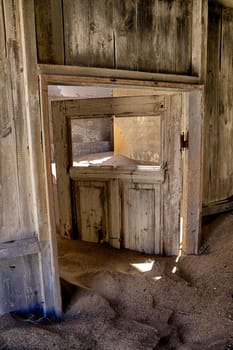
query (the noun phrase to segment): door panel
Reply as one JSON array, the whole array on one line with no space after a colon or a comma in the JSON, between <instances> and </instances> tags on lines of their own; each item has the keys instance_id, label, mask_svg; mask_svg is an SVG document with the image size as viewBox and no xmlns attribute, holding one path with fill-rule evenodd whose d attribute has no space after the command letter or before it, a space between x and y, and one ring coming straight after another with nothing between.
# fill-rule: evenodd
<instances>
[{"instance_id":1,"label":"door panel","mask_svg":"<svg viewBox=\"0 0 233 350\"><path fill-rule=\"evenodd\" d=\"M123 224L123 247L151 254L161 254L160 246L161 248L160 235L160 205L161 201L160 194L160 186L154 187L153 185L145 186L136 183L132 185L125 184L124 187L122 206Z\"/></svg>"},{"instance_id":2,"label":"door panel","mask_svg":"<svg viewBox=\"0 0 233 350\"><path fill-rule=\"evenodd\" d=\"M75 188L77 189L76 194L76 205L78 217L78 222L79 238L84 241L99 243L99 242L104 243L103 242L107 241L107 228L106 221L107 223L106 188L106 184L103 182L96 182L85 181L81 182L77 182Z\"/></svg>"}]
</instances>

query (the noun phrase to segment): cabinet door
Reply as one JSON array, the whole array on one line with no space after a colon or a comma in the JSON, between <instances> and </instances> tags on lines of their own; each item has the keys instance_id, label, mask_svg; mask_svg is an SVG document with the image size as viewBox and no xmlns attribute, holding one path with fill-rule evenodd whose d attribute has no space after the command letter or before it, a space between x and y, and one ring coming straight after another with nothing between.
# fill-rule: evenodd
<instances>
[{"instance_id":1,"label":"cabinet door","mask_svg":"<svg viewBox=\"0 0 233 350\"><path fill-rule=\"evenodd\" d=\"M161 211L161 204L162 200L160 193L161 185L149 185L134 183L136 184L128 183L124 183L123 186L122 214L123 230L123 247L151 254L161 254L161 239L160 235L161 227L160 219Z\"/></svg>"},{"instance_id":2,"label":"cabinet door","mask_svg":"<svg viewBox=\"0 0 233 350\"><path fill-rule=\"evenodd\" d=\"M106 184L105 182L89 181L77 181L75 185L75 198L76 202L78 227L79 238L84 241L99 243L102 243L108 241L107 232L107 220L108 222Z\"/></svg>"}]
</instances>

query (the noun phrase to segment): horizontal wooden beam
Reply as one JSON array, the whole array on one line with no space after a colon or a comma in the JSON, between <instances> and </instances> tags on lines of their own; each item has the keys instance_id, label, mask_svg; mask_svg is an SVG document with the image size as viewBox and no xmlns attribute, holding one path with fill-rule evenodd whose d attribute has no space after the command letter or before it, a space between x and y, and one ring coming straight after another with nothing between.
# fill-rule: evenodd
<instances>
[{"instance_id":1,"label":"horizontal wooden beam","mask_svg":"<svg viewBox=\"0 0 233 350\"><path fill-rule=\"evenodd\" d=\"M71 179L75 181L82 180L103 180L107 181L111 179L116 179L142 182L145 183L160 183L164 182L164 169L153 170L157 167L147 167L147 170L143 169L143 167L138 166L138 169L126 167L126 168L121 167L115 168L111 166L97 167L90 167L83 168L79 167L70 167L70 175Z\"/></svg>"},{"instance_id":2,"label":"horizontal wooden beam","mask_svg":"<svg viewBox=\"0 0 233 350\"><path fill-rule=\"evenodd\" d=\"M27 238L29 239L25 239L3 243L0 244L0 259L7 259L22 256L34 254L38 254L40 251L40 243L37 238Z\"/></svg>"},{"instance_id":3,"label":"horizontal wooden beam","mask_svg":"<svg viewBox=\"0 0 233 350\"><path fill-rule=\"evenodd\" d=\"M219 3L221 5L225 7L228 7L233 8L233 0L213 0L215 1L211 1L214 2Z\"/></svg>"},{"instance_id":4,"label":"horizontal wooden beam","mask_svg":"<svg viewBox=\"0 0 233 350\"><path fill-rule=\"evenodd\" d=\"M110 69L100 68L84 67L72 66L56 65L40 64L38 67L38 75L54 75L75 76L98 77L104 77L112 79L126 79L141 80L159 82L163 82L195 84L200 84L200 78L195 76L179 75L169 74L153 73L133 71L123 70Z\"/></svg>"},{"instance_id":5,"label":"horizontal wooden beam","mask_svg":"<svg viewBox=\"0 0 233 350\"><path fill-rule=\"evenodd\" d=\"M68 100L64 101L64 105L66 109L66 117L74 118L78 116L88 116L86 117L101 115L118 115L122 116L129 115L158 115L164 111L167 108L164 96L151 95L153 96L122 97L102 98L92 99L90 104L90 99L80 100ZM60 103L59 101L52 101L52 106Z\"/></svg>"},{"instance_id":6,"label":"horizontal wooden beam","mask_svg":"<svg viewBox=\"0 0 233 350\"><path fill-rule=\"evenodd\" d=\"M230 198L232 199L216 202L211 204L207 206L203 207L202 211L202 215L203 217L206 216L218 214L226 212L233 211L233 198Z\"/></svg>"}]
</instances>

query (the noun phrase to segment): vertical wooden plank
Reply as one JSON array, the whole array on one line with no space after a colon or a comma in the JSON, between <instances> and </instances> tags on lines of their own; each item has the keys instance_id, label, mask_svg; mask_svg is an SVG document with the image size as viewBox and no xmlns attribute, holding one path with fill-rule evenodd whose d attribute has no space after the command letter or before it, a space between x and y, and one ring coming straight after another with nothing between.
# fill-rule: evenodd
<instances>
[{"instance_id":1,"label":"vertical wooden plank","mask_svg":"<svg viewBox=\"0 0 233 350\"><path fill-rule=\"evenodd\" d=\"M35 19L37 38L37 55L38 63L45 64L47 63L52 64L57 64L64 65L64 51L63 28L63 15L62 0L34 0L35 8Z\"/></svg>"},{"instance_id":2,"label":"vertical wooden plank","mask_svg":"<svg viewBox=\"0 0 233 350\"><path fill-rule=\"evenodd\" d=\"M64 101L52 101L52 111L53 131L54 153L54 157L56 165L56 173L58 202L60 223L60 231L61 235L71 238L72 236L72 215L71 192L71 188L69 172L70 163L69 148L69 139L68 134L66 114L65 113L66 109Z\"/></svg>"},{"instance_id":3,"label":"vertical wooden plank","mask_svg":"<svg viewBox=\"0 0 233 350\"><path fill-rule=\"evenodd\" d=\"M203 201L204 205L220 201L232 196L233 180L233 172L231 156L232 142L232 98L233 94L232 89L232 73L233 43L233 18L232 20L233 13L231 8L223 8L218 5L210 4L209 9L208 50L208 58L205 109L205 123L204 128L205 132L204 143L204 174ZM226 153L226 149L231 150Z\"/></svg>"},{"instance_id":4,"label":"vertical wooden plank","mask_svg":"<svg viewBox=\"0 0 233 350\"><path fill-rule=\"evenodd\" d=\"M20 229L21 238L30 237L34 231L34 217L32 201L32 186L31 177L27 177L30 172L30 153L31 151L29 145L27 123L25 115L25 93L23 65L22 49L21 44L22 40L21 23L20 15L19 11L20 3L13 0L9 1L4 1L7 45L7 54L9 65L9 73L11 81L11 89L12 93L10 103L13 122L12 131L15 135L15 146L17 173L17 186L19 211Z\"/></svg>"},{"instance_id":5,"label":"vertical wooden plank","mask_svg":"<svg viewBox=\"0 0 233 350\"><path fill-rule=\"evenodd\" d=\"M11 90L9 72L9 67L7 57L7 43L6 34L5 11L3 0L0 3L0 97L1 95L0 104L0 230L1 234L0 241L4 242L15 239L19 230L20 221L19 218L19 201L17 183L17 177L16 156L15 143L14 124L12 115L11 100Z\"/></svg>"},{"instance_id":6,"label":"vertical wooden plank","mask_svg":"<svg viewBox=\"0 0 233 350\"><path fill-rule=\"evenodd\" d=\"M190 74L191 58L191 29L192 1L178 1L140 0L137 9L138 19L137 23L139 64L138 65L139 70L155 72L171 73Z\"/></svg>"},{"instance_id":7,"label":"vertical wooden plank","mask_svg":"<svg viewBox=\"0 0 233 350\"><path fill-rule=\"evenodd\" d=\"M160 186L137 184L139 183L130 184L124 181L123 186L124 190L123 195L123 246L126 248L143 252L150 254L161 254L160 246L161 248L160 235Z\"/></svg>"},{"instance_id":8,"label":"vertical wooden plank","mask_svg":"<svg viewBox=\"0 0 233 350\"><path fill-rule=\"evenodd\" d=\"M142 53L138 53L138 47L137 43L138 39L137 22L137 2L130 0L123 1L113 1L113 23L114 57L114 68L123 69L138 70L138 58Z\"/></svg>"},{"instance_id":9,"label":"vertical wooden plank","mask_svg":"<svg viewBox=\"0 0 233 350\"><path fill-rule=\"evenodd\" d=\"M109 224L109 241L110 245L116 248L120 248L121 246L121 200L120 193L119 180L117 179L113 179L109 181L108 188L108 202Z\"/></svg>"},{"instance_id":10,"label":"vertical wooden plank","mask_svg":"<svg viewBox=\"0 0 233 350\"><path fill-rule=\"evenodd\" d=\"M0 270L1 285L0 288L0 297L1 301L0 306L0 315L8 312L15 311L27 313L31 312L34 313L42 313L44 300L41 291L38 255L32 254L31 255L23 256L7 259L1 259Z\"/></svg>"},{"instance_id":11,"label":"vertical wooden plank","mask_svg":"<svg viewBox=\"0 0 233 350\"><path fill-rule=\"evenodd\" d=\"M218 91L219 95L218 106L218 125L217 125L219 134L220 142L218 146L219 158L218 170L219 176L218 183L219 181L219 190L217 200L229 197L233 195L233 164L232 160L233 146L233 139L232 135L233 125L233 8L223 8L222 13L221 49L219 79L219 87ZM226 150L230 150L227 153Z\"/></svg>"},{"instance_id":12,"label":"vertical wooden plank","mask_svg":"<svg viewBox=\"0 0 233 350\"><path fill-rule=\"evenodd\" d=\"M24 100L25 102L25 117L28 135L28 144L30 164L30 173L26 174L31 178L32 184L32 206L34 221L34 229L40 241L41 250L38 255L39 275L36 282L40 284L41 292L43 296L43 303L42 308L45 315L54 314L60 317L61 311L61 302L57 255L56 238L53 236L57 233L51 229L51 224L48 212L46 190L46 168L44 165L44 151L42 143L42 128L40 116L38 78L36 68L37 59L36 54L36 44L35 21L33 14L34 12L34 4L33 0L19 0L19 12L21 41L20 45L22 50L23 82L25 90Z\"/></svg>"},{"instance_id":13,"label":"vertical wooden plank","mask_svg":"<svg viewBox=\"0 0 233 350\"><path fill-rule=\"evenodd\" d=\"M106 224L107 218L106 205L107 201L106 190L106 183L103 182L101 183L93 180L92 182L78 182L78 204L77 206L79 209L78 217L80 218L79 222L80 238L85 241L99 243L108 242L107 228Z\"/></svg>"},{"instance_id":14,"label":"vertical wooden plank","mask_svg":"<svg viewBox=\"0 0 233 350\"><path fill-rule=\"evenodd\" d=\"M206 63L207 41L207 27L208 19L207 21L208 15L208 4L207 0L193 0L192 23L192 75L200 77L200 81L204 82L206 73Z\"/></svg>"},{"instance_id":15,"label":"vertical wooden plank","mask_svg":"<svg viewBox=\"0 0 233 350\"><path fill-rule=\"evenodd\" d=\"M184 180L186 181L183 196L183 242L182 246L183 250L186 254L197 254L199 249L201 233L201 221L202 199L202 134L203 112L203 97L201 92L196 91L188 93L187 109L186 113L188 134L188 149L183 150L184 154L185 168Z\"/></svg>"},{"instance_id":16,"label":"vertical wooden plank","mask_svg":"<svg viewBox=\"0 0 233 350\"><path fill-rule=\"evenodd\" d=\"M101 0L101 7L99 0L79 0L75 1L71 0L66 0L64 3L64 27L65 49L65 64L72 65L79 65L99 67L110 68L114 68L114 40L112 26L113 19L112 14L112 0Z\"/></svg>"},{"instance_id":17,"label":"vertical wooden plank","mask_svg":"<svg viewBox=\"0 0 233 350\"><path fill-rule=\"evenodd\" d=\"M218 177L219 155L218 149L220 142L219 136L218 119L219 81L220 52L221 32L221 7L217 6L217 7L210 6L209 11L208 40L207 78L206 85L205 114L204 128L205 132L204 143L204 163L203 203L206 205L212 201L214 201L219 190L217 181Z\"/></svg>"},{"instance_id":18,"label":"vertical wooden plank","mask_svg":"<svg viewBox=\"0 0 233 350\"><path fill-rule=\"evenodd\" d=\"M164 119L163 146L162 144L163 154L163 166L166 170L166 175L165 182L163 186L163 205L161 202L163 214L163 254L168 255L174 255L178 253L179 245L180 223L180 213L181 197L182 183L181 160L180 144L181 122L182 109L181 100L181 94L177 94L166 98L166 106L167 110Z\"/></svg>"}]
</instances>

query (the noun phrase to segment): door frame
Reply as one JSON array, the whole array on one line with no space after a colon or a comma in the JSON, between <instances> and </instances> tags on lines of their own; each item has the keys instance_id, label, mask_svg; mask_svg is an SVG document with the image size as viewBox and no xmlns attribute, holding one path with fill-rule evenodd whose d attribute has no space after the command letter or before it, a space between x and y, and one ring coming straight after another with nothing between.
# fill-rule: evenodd
<instances>
[{"instance_id":1,"label":"door frame","mask_svg":"<svg viewBox=\"0 0 233 350\"><path fill-rule=\"evenodd\" d=\"M189 148L182 153L183 163L187 165L184 169L183 194L181 209L182 215L186 218L180 223L182 239L182 251L186 254L197 254L199 249L201 229L202 191L202 158L203 149L202 145L203 141L203 117L204 113L203 100L204 90L203 85L199 85L194 83L187 83L156 81L151 78L149 74L138 72L130 72L130 79L126 71L124 79L122 72L118 78L116 70L112 70L112 75L109 77L109 70L92 68L88 69L77 68L72 67L39 65L38 70L40 97L42 139L44 154L44 159L46 190L45 188L48 216L48 228L51 251L56 252L57 247L55 214L51 165L51 148L50 135L49 114L48 85L66 85L114 87L120 87L148 89L154 89L163 94L167 93L178 92L183 93L183 104L184 108L188 113L187 118L181 115L184 133L188 130L193 130L189 135ZM52 254L55 266L57 266L57 254ZM55 268L55 279L59 280L59 271Z\"/></svg>"}]
</instances>

